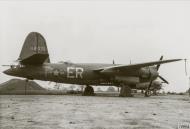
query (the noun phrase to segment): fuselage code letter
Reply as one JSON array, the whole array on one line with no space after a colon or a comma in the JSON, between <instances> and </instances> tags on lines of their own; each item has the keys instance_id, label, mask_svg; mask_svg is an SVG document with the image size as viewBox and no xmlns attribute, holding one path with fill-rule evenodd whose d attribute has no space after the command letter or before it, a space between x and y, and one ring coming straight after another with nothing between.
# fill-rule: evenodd
<instances>
[{"instance_id":1,"label":"fuselage code letter","mask_svg":"<svg viewBox=\"0 0 190 129\"><path fill-rule=\"evenodd\" d=\"M84 69L80 67L67 67L67 78L81 78L82 79L83 78L82 74L83 74Z\"/></svg>"}]
</instances>

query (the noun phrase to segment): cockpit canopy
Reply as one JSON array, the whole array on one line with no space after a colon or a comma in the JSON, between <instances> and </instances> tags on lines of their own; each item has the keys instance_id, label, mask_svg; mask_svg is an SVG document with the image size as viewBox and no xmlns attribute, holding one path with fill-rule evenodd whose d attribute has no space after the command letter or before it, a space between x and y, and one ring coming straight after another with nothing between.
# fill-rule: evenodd
<instances>
[{"instance_id":1,"label":"cockpit canopy","mask_svg":"<svg viewBox=\"0 0 190 129\"><path fill-rule=\"evenodd\" d=\"M61 61L57 63L66 64L68 65L69 64L74 64L70 61Z\"/></svg>"}]
</instances>

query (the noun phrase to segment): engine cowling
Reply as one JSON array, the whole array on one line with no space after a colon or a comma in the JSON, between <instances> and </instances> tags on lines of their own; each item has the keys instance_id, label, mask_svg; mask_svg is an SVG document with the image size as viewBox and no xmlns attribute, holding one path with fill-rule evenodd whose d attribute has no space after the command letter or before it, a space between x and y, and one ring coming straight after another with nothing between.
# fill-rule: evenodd
<instances>
[{"instance_id":1,"label":"engine cowling","mask_svg":"<svg viewBox=\"0 0 190 129\"><path fill-rule=\"evenodd\" d=\"M141 68L139 71L139 77L142 79L156 79L158 76L159 75L157 69L154 67L143 67L145 68Z\"/></svg>"}]
</instances>

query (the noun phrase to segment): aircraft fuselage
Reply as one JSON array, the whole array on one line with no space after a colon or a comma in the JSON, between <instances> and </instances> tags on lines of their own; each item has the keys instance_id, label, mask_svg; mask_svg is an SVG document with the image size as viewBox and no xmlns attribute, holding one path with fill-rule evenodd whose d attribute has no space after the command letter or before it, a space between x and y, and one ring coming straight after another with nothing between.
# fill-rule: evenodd
<instances>
[{"instance_id":1,"label":"aircraft fuselage","mask_svg":"<svg viewBox=\"0 0 190 129\"><path fill-rule=\"evenodd\" d=\"M57 82L62 83L76 84L83 85L87 85L85 84L92 85L113 85L118 86L121 81L125 82L126 84L135 85L135 84L140 82L138 71L133 71L126 73L122 73L116 76L114 75L107 75L101 74L93 70L96 69L103 67L115 66L117 64L87 64L89 63L81 64L83 63L76 64L70 63L64 62L66 63L58 63L56 64L46 63L42 65L18 65L11 68L3 72L5 73L12 76L22 77L24 78L40 80Z\"/></svg>"}]
</instances>

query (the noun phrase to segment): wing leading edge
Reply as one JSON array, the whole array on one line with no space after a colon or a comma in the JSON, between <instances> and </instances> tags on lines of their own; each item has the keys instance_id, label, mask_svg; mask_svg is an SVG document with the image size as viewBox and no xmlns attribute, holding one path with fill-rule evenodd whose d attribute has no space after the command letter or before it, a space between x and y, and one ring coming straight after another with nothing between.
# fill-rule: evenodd
<instances>
[{"instance_id":1,"label":"wing leading edge","mask_svg":"<svg viewBox=\"0 0 190 129\"><path fill-rule=\"evenodd\" d=\"M156 65L167 63L174 62L182 60L183 59L172 59L168 60L164 60L149 62L136 64L124 65L116 65L108 67L101 68L93 70L96 72L101 72L101 73L114 71L116 70L123 71L134 70L139 69L143 67L151 66Z\"/></svg>"}]
</instances>

